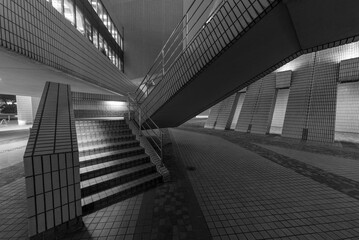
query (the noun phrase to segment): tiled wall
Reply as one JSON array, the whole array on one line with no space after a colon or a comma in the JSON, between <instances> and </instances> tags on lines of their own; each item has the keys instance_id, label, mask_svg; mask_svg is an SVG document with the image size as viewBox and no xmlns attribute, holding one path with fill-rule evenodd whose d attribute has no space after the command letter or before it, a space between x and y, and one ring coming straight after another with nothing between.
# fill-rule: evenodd
<instances>
[{"instance_id":1,"label":"tiled wall","mask_svg":"<svg viewBox=\"0 0 359 240\"><path fill-rule=\"evenodd\" d=\"M303 130L306 126L308 110L312 79L314 58L314 52L309 54L303 55L294 60L287 65L277 71L280 71L287 68L293 71L292 74L292 82L290 90L285 118L283 126L282 136L292 138L301 139L303 134Z\"/></svg>"},{"instance_id":2,"label":"tiled wall","mask_svg":"<svg viewBox=\"0 0 359 240\"><path fill-rule=\"evenodd\" d=\"M236 100L238 100L237 95L238 94L234 94L232 95L223 101L218 114L217 121L214 127L215 129L222 130L227 129L231 126L229 125L233 117L234 112L233 109L233 105Z\"/></svg>"},{"instance_id":3,"label":"tiled wall","mask_svg":"<svg viewBox=\"0 0 359 240\"><path fill-rule=\"evenodd\" d=\"M211 108L209 116L205 124L204 128L213 128L215 125L217 121L219 110L220 112L220 108L222 104L222 102L219 102L219 103L215 105Z\"/></svg>"},{"instance_id":4,"label":"tiled wall","mask_svg":"<svg viewBox=\"0 0 359 240\"><path fill-rule=\"evenodd\" d=\"M252 124L251 133L264 134L268 133L273 111L275 101L276 85L276 76L272 73L262 78L262 82L257 102L251 123Z\"/></svg>"},{"instance_id":5,"label":"tiled wall","mask_svg":"<svg viewBox=\"0 0 359 240\"><path fill-rule=\"evenodd\" d=\"M88 93L72 92L73 103L75 118L82 118L105 117L123 117L125 113L127 113L128 108L127 107L126 97L118 95L112 95L94 94Z\"/></svg>"},{"instance_id":6,"label":"tiled wall","mask_svg":"<svg viewBox=\"0 0 359 240\"><path fill-rule=\"evenodd\" d=\"M239 92L238 95L238 101L235 103L234 108L235 106L234 113L231 124L230 129L235 129L236 126L238 122L239 115L241 111L244 101L246 94L245 92Z\"/></svg>"},{"instance_id":7,"label":"tiled wall","mask_svg":"<svg viewBox=\"0 0 359 240\"><path fill-rule=\"evenodd\" d=\"M32 101L31 97L27 96L21 96L17 95L16 97L17 105L17 113L19 124L22 122L26 124L32 124L34 119L33 116Z\"/></svg>"},{"instance_id":8,"label":"tiled wall","mask_svg":"<svg viewBox=\"0 0 359 240\"><path fill-rule=\"evenodd\" d=\"M123 94L127 92L133 92L136 88L118 68L105 56L84 36L66 19L57 10L51 6L51 3L45 0L2 0L0 3L0 46L75 76L80 78L86 81Z\"/></svg>"},{"instance_id":9,"label":"tiled wall","mask_svg":"<svg viewBox=\"0 0 359 240\"><path fill-rule=\"evenodd\" d=\"M275 74L270 74L249 86L246 95L238 120L236 131L264 134L268 132L268 127L272 126L270 132L280 134L285 137L321 142L334 142L335 131L348 132L351 136L359 131L359 107L357 87L355 82L359 80L359 42L353 43L300 56L277 70ZM218 109L211 117L208 122L221 118L221 113ZM215 106L221 106L219 110L234 105L224 106L225 100Z\"/></svg>"},{"instance_id":10,"label":"tiled wall","mask_svg":"<svg viewBox=\"0 0 359 240\"><path fill-rule=\"evenodd\" d=\"M359 139L359 81L355 82L342 83L338 85L337 100L337 112L335 124L335 140L346 140L356 138L356 143Z\"/></svg>"},{"instance_id":11,"label":"tiled wall","mask_svg":"<svg viewBox=\"0 0 359 240\"><path fill-rule=\"evenodd\" d=\"M80 186L79 163L79 158L71 96L70 86L68 85L47 82L44 89L36 116L26 149L24 157L24 163L26 183L28 214L29 237L38 236L48 233L55 232L54 229L65 229L79 222L82 214Z\"/></svg>"},{"instance_id":12,"label":"tiled wall","mask_svg":"<svg viewBox=\"0 0 359 240\"><path fill-rule=\"evenodd\" d=\"M271 124L270 133L277 134L282 134L282 132L287 105L290 90L291 89L288 88L284 89L277 89L276 100L273 116Z\"/></svg>"},{"instance_id":13,"label":"tiled wall","mask_svg":"<svg viewBox=\"0 0 359 240\"><path fill-rule=\"evenodd\" d=\"M32 109L33 119L35 119L38 108L40 102L40 98L38 97L31 97Z\"/></svg>"},{"instance_id":14,"label":"tiled wall","mask_svg":"<svg viewBox=\"0 0 359 240\"><path fill-rule=\"evenodd\" d=\"M239 116L237 125L235 129L236 131L245 132L249 131L250 133L251 124L253 117L254 111L255 111L259 95L262 82L262 78L254 83L247 87L246 97L243 104L241 112Z\"/></svg>"}]
</instances>

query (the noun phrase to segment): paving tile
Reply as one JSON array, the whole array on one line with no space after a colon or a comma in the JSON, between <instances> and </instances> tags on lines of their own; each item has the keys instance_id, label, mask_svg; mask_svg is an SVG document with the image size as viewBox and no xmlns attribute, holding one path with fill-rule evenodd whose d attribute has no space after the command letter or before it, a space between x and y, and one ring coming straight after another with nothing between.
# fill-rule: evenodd
<instances>
[{"instance_id":1,"label":"paving tile","mask_svg":"<svg viewBox=\"0 0 359 240\"><path fill-rule=\"evenodd\" d=\"M308 237L321 239L327 234L344 239L349 229L354 227L340 224L350 221L349 219L359 220L359 202L355 199L286 168L272 162L267 159L218 137L176 129L171 130L178 153L185 165L196 171L188 171L189 177L203 212L208 211L213 220L216 215L223 225L230 224L233 214L222 214L224 205L232 209L231 213L236 212L237 216L234 220L246 239L259 239L263 237L272 238ZM228 237L228 233L218 226L217 231L211 231L212 236ZM312 222L317 222L318 228L311 228ZM285 224L292 225L294 230L288 230ZM265 233L259 235L264 228ZM353 237L359 237L358 233Z\"/></svg>"}]
</instances>

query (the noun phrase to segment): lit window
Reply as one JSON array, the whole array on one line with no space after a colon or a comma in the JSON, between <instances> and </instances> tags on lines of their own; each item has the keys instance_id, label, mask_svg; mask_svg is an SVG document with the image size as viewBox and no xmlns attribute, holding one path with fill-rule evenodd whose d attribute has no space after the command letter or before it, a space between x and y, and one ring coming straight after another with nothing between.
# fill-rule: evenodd
<instances>
[{"instance_id":1,"label":"lit window","mask_svg":"<svg viewBox=\"0 0 359 240\"><path fill-rule=\"evenodd\" d=\"M104 46L103 47L105 51L107 57L108 55L108 45L106 41L104 39Z\"/></svg>"},{"instance_id":2,"label":"lit window","mask_svg":"<svg viewBox=\"0 0 359 240\"><path fill-rule=\"evenodd\" d=\"M74 5L72 0L64 0L64 14L65 18L69 20L73 25L75 24L75 20Z\"/></svg>"},{"instance_id":3,"label":"lit window","mask_svg":"<svg viewBox=\"0 0 359 240\"><path fill-rule=\"evenodd\" d=\"M90 22L85 18L85 35L92 43L92 31Z\"/></svg>"},{"instance_id":4,"label":"lit window","mask_svg":"<svg viewBox=\"0 0 359 240\"><path fill-rule=\"evenodd\" d=\"M62 14L63 13L62 0L52 0L52 4L55 9Z\"/></svg>"},{"instance_id":5,"label":"lit window","mask_svg":"<svg viewBox=\"0 0 359 240\"><path fill-rule=\"evenodd\" d=\"M97 47L95 48L99 48L98 43L98 33L96 29L94 27L93 30L93 44Z\"/></svg>"},{"instance_id":6,"label":"lit window","mask_svg":"<svg viewBox=\"0 0 359 240\"><path fill-rule=\"evenodd\" d=\"M98 15L103 22L103 15L104 13L102 5L100 1L98 1L97 4L97 11Z\"/></svg>"},{"instance_id":7,"label":"lit window","mask_svg":"<svg viewBox=\"0 0 359 240\"><path fill-rule=\"evenodd\" d=\"M91 4L94 10L97 12L97 0L89 0L89 1Z\"/></svg>"},{"instance_id":8,"label":"lit window","mask_svg":"<svg viewBox=\"0 0 359 240\"><path fill-rule=\"evenodd\" d=\"M83 35L85 34L84 23L84 18L82 12L78 9L80 8L76 7L76 26L79 32L83 34Z\"/></svg>"},{"instance_id":9,"label":"lit window","mask_svg":"<svg viewBox=\"0 0 359 240\"><path fill-rule=\"evenodd\" d=\"M99 40L98 38L99 42L99 49L102 50L103 48L103 39L102 35L99 34Z\"/></svg>"}]
</instances>

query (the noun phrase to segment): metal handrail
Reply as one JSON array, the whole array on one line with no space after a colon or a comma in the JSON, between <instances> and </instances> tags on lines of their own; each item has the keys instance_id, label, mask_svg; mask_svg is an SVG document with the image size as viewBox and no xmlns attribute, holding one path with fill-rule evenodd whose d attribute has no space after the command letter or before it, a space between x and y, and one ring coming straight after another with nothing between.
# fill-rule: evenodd
<instances>
[{"instance_id":1,"label":"metal handrail","mask_svg":"<svg viewBox=\"0 0 359 240\"><path fill-rule=\"evenodd\" d=\"M137 91L136 100L141 103L146 111L146 115L151 115L179 89L185 85L199 70L211 63L212 59L216 58L221 55L224 51L252 27L282 0L256 0L252 1L240 0L221 0L216 7L213 7L207 19L201 18L206 11L202 11L202 14L192 15L198 17L195 23L186 22L187 25L191 26L192 31L199 30L194 34L190 33L184 34L185 37L180 40L175 37L174 42L179 41L179 45L174 49L170 49L164 54L164 58L160 60L156 60L154 64L156 68L152 68L147 74L138 88L143 90L147 82L152 80L153 76L161 76L160 72L157 72L161 65L161 60L166 62L162 66L167 69L162 69L162 78L156 85L145 91ZM167 56L177 56L175 60L170 59L166 61ZM177 30L172 36L172 41L175 35L182 33ZM179 46L183 46L182 51L177 50ZM192 37L188 42L187 36ZM155 94L150 94L153 90ZM166 45L163 49L167 49Z\"/></svg>"},{"instance_id":2,"label":"metal handrail","mask_svg":"<svg viewBox=\"0 0 359 240\"><path fill-rule=\"evenodd\" d=\"M170 62L171 58L175 55L179 47L181 47L184 42L186 43L185 47L182 49L181 53L183 53L188 47L202 29L208 22L208 19L212 19L217 12L226 0L222 0L220 4L219 4L214 8L209 16L206 20L198 29L193 35L192 39L188 43L188 37L205 13L209 8L212 4L211 2L207 3L202 10L203 11L198 13L200 8L206 3L202 0L198 5L195 5L196 1L194 0L168 39L157 56L153 64L141 82L139 86L135 92L137 97L135 97L138 102L142 100L145 95L146 97L149 93L148 89L144 90L145 86L147 86L147 82L153 80L153 76L158 74L158 70L161 70L162 75L161 79L163 79L166 65ZM195 21L188 30L188 26L191 21L197 13L200 15L195 20ZM168 68L169 70L179 57L177 56L172 62ZM177 40L179 42L175 48L170 51ZM195 9L189 18L188 16L194 7ZM165 59L169 54L170 56L167 62ZM179 40L179 37L182 33L182 36ZM185 34L182 32L186 30ZM166 47L168 49L166 52ZM180 27L182 24L182 28ZM183 21L186 20L186 22Z\"/></svg>"},{"instance_id":3,"label":"metal handrail","mask_svg":"<svg viewBox=\"0 0 359 240\"><path fill-rule=\"evenodd\" d=\"M160 165L163 166L163 132L153 120L148 116L146 114L141 107L139 103L135 101L135 99L131 97L131 93L128 93L128 119L130 120L132 119L138 125L139 133L140 137L144 135L151 140L152 144L154 144L156 154L160 159ZM146 136L146 131L149 131L153 134L147 134ZM131 109L133 109L134 113L135 114L131 114ZM144 126L145 132L144 132L142 128L143 128ZM130 116L132 115L133 117Z\"/></svg>"}]
</instances>

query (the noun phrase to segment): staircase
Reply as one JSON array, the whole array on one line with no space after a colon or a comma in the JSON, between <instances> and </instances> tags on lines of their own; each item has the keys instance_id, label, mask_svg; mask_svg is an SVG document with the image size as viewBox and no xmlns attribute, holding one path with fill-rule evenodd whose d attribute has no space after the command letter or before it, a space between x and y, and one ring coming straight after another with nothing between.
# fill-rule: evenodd
<instances>
[{"instance_id":1,"label":"staircase","mask_svg":"<svg viewBox=\"0 0 359 240\"><path fill-rule=\"evenodd\" d=\"M162 182L162 177L156 170L156 166L150 162L150 158L145 152L144 148L141 147L135 136L124 120L84 119L76 119L76 125L77 137L79 146L80 166L81 192L83 213L86 214L109 205L153 187Z\"/></svg>"}]
</instances>

